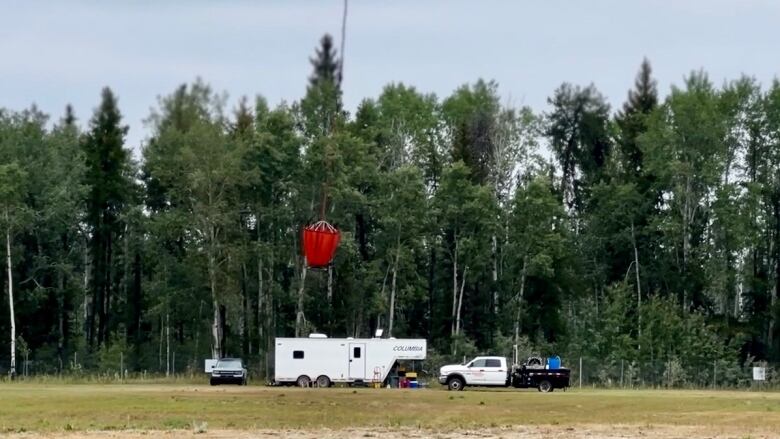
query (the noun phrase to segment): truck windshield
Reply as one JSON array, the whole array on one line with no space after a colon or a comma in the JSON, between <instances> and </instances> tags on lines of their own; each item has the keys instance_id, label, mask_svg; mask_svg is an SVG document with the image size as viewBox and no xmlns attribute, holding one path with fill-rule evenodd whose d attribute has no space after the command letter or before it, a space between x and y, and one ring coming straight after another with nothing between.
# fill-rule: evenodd
<instances>
[{"instance_id":1,"label":"truck windshield","mask_svg":"<svg viewBox=\"0 0 780 439\"><path fill-rule=\"evenodd\" d=\"M217 368L230 369L240 369L242 368L242 364L240 360L219 360L216 366Z\"/></svg>"}]
</instances>

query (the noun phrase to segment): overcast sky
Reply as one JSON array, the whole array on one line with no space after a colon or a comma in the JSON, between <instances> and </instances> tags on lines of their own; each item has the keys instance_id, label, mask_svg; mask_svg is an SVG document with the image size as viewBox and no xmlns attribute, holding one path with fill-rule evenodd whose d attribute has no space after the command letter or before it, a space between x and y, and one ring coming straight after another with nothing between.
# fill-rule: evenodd
<instances>
[{"instance_id":1,"label":"overcast sky","mask_svg":"<svg viewBox=\"0 0 780 439\"><path fill-rule=\"evenodd\" d=\"M497 80L504 100L543 111L547 109L546 97L563 81L584 85L593 82L616 108L623 102L643 56L650 59L663 94L692 70L704 68L716 84L747 74L768 85L780 70L780 1L766 0L592 1L349 1L344 87L345 104L351 112L364 97L376 97L387 82L400 81L444 97L461 84L481 78ZM241 95L263 94L271 104L299 99L304 94L310 67L308 60L323 33L340 34L343 0L302 1L22 1L0 0L0 107L20 110L34 104L58 120L67 102L73 104L81 123L85 123L98 103L100 88L108 85L118 94L121 109L130 128L127 143L137 150L148 134L143 122L159 95L171 93L177 85L199 77L229 95L231 108Z\"/></svg>"}]
</instances>

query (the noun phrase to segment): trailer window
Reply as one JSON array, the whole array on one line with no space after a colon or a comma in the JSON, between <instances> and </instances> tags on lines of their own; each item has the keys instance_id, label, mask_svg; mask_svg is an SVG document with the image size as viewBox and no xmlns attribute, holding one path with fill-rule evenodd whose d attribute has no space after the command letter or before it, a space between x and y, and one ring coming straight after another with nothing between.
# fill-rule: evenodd
<instances>
[{"instance_id":1,"label":"trailer window","mask_svg":"<svg viewBox=\"0 0 780 439\"><path fill-rule=\"evenodd\" d=\"M303 359L304 357L304 351L297 350L299 351L293 351L293 359Z\"/></svg>"},{"instance_id":2,"label":"trailer window","mask_svg":"<svg viewBox=\"0 0 780 439\"><path fill-rule=\"evenodd\" d=\"M359 347L354 347L353 350L353 358L361 358L361 348Z\"/></svg>"}]
</instances>

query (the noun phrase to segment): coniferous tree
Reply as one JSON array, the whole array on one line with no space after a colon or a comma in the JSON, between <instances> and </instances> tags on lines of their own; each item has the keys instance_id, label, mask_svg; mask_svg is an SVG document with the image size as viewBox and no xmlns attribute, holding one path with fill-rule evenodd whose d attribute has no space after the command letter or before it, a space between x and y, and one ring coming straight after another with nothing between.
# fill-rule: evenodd
<instances>
[{"instance_id":1,"label":"coniferous tree","mask_svg":"<svg viewBox=\"0 0 780 439\"><path fill-rule=\"evenodd\" d=\"M336 125L340 124L342 116L341 87L338 76L339 62L332 38L329 34L325 34L320 41L320 46L316 51L316 55L310 61L313 68L313 72L309 79L306 95L302 100L300 104L302 114L304 131L310 139L330 134Z\"/></svg>"},{"instance_id":2,"label":"coniferous tree","mask_svg":"<svg viewBox=\"0 0 780 439\"><path fill-rule=\"evenodd\" d=\"M647 116L658 106L657 83L652 77L652 69L648 60L644 59L641 65L635 81L634 89L629 91L627 100L624 104L622 109L617 116L616 120L620 129L620 133L618 145L625 161L625 168L629 174L635 177L641 175L643 169L642 164L642 153L637 138L646 130Z\"/></svg>"},{"instance_id":3,"label":"coniferous tree","mask_svg":"<svg viewBox=\"0 0 780 439\"><path fill-rule=\"evenodd\" d=\"M117 105L117 100L110 88L104 88L101 95L101 103L90 122L90 128L84 139L83 146L86 163L85 183L88 189L86 221L89 227L90 281L91 309L88 314L87 332L90 348L96 342L98 346L108 343L109 320L111 316L112 304L116 291L116 281L112 268L121 231L120 218L127 202L130 186L128 175L129 153L124 147L124 138L129 127L122 125L122 117Z\"/></svg>"}]
</instances>

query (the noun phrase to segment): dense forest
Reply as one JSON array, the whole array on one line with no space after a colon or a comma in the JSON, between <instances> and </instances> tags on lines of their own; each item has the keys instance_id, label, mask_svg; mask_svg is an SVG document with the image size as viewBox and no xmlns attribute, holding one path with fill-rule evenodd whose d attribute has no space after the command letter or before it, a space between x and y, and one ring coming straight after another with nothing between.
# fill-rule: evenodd
<instances>
[{"instance_id":1,"label":"dense forest","mask_svg":"<svg viewBox=\"0 0 780 439\"><path fill-rule=\"evenodd\" d=\"M631 382L737 384L750 364L780 362L780 81L765 87L747 76L716 86L703 71L692 72L665 96L660 95L648 61L644 61L622 108L612 108L593 85L564 84L552 91L544 113L504 105L496 82L477 80L442 98L399 83L388 84L377 98L366 98L351 115L342 107L340 58L330 37L324 36L311 60L313 69L304 98L271 108L262 97L226 108L226 98L199 80L160 98L148 118L149 137L135 158L116 94L105 87L93 116L76 115L70 107L56 123L34 107L21 111L0 109L0 226L3 258L0 371L18 373L94 373L119 370L168 374L201 370L204 358L229 355L247 358L256 376L267 376L272 365L273 337L323 332L331 336L371 337L381 327L387 336L427 338L431 361L483 352L511 355L515 344L521 353L559 354L572 364L579 356L601 367L593 380L608 383L619 373ZM307 268L301 250L301 228L323 217L343 232L334 262L326 269Z\"/></svg>"}]
</instances>

